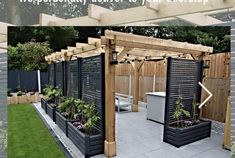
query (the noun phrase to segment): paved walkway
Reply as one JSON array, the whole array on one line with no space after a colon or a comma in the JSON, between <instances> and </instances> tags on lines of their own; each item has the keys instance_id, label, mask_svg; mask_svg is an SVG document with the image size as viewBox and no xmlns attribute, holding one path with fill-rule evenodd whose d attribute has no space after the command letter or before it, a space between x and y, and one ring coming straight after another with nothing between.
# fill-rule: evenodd
<instances>
[{"instance_id":1,"label":"paved walkway","mask_svg":"<svg viewBox=\"0 0 235 158\"><path fill-rule=\"evenodd\" d=\"M230 152L226 150L222 149L223 136L212 133L211 137L190 144L182 147L181 148L177 148L162 141L163 137L163 125L150 121L146 120L146 108L139 108L139 113L121 113L116 115L117 121L117 154L116 158L163 158L161 157L168 158L230 158ZM98 158L104 157L103 154L95 157Z\"/></svg>"},{"instance_id":2,"label":"paved walkway","mask_svg":"<svg viewBox=\"0 0 235 158\"><path fill-rule=\"evenodd\" d=\"M121 113L116 115L117 121L117 126L116 130L117 136L117 154L116 158L169 158L230 158L230 152L226 150L222 149L223 136L216 134L212 133L211 137L190 144L182 147L181 148L177 148L162 141L163 133L163 125L150 121L146 120L146 109L141 107L138 113ZM93 158L104 158L104 155L98 155ZM41 114L46 115L40 110L40 106L36 107L41 111ZM73 145L72 148L75 151L71 153L75 153L76 150ZM65 143L70 144L67 139L66 139ZM80 152L77 156L81 156Z\"/></svg>"}]
</instances>

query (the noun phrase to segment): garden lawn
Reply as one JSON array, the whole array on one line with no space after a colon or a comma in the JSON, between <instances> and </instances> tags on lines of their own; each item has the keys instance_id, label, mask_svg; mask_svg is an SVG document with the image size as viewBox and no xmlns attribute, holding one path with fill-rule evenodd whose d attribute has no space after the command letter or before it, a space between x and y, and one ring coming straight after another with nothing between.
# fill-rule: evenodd
<instances>
[{"instance_id":1,"label":"garden lawn","mask_svg":"<svg viewBox=\"0 0 235 158\"><path fill-rule=\"evenodd\" d=\"M8 157L11 158L65 158L64 154L59 148L52 136L37 113L34 109L32 105L28 104L19 104L17 105L9 105L8 108Z\"/></svg>"}]
</instances>

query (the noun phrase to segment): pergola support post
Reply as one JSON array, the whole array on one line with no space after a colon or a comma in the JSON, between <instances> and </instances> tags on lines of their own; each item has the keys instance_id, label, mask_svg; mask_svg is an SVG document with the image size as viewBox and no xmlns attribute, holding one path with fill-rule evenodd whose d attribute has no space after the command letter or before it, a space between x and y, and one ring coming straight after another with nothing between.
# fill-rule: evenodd
<instances>
[{"instance_id":1,"label":"pergola support post","mask_svg":"<svg viewBox=\"0 0 235 158\"><path fill-rule=\"evenodd\" d=\"M115 49L115 44L113 40L106 40L105 60L105 119L105 141L104 143L105 147L104 152L105 150L105 156L108 157L112 157L116 155L116 151L115 124L115 66L110 64L110 63L112 56L112 51L116 50Z\"/></svg>"},{"instance_id":2,"label":"pergola support post","mask_svg":"<svg viewBox=\"0 0 235 158\"><path fill-rule=\"evenodd\" d=\"M133 100L133 104L132 111L134 112L138 112L138 106L139 90L139 73L140 69L142 66L144 62L144 60L140 62L137 60L135 60L133 64L132 64L134 68L134 88L133 93L134 91Z\"/></svg>"}]
</instances>

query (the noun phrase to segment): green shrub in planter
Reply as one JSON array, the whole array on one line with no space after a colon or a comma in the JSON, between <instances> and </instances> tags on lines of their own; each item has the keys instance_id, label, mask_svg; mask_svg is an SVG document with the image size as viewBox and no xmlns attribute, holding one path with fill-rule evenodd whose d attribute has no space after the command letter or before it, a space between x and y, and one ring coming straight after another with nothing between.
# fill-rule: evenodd
<instances>
[{"instance_id":1,"label":"green shrub in planter","mask_svg":"<svg viewBox=\"0 0 235 158\"><path fill-rule=\"evenodd\" d=\"M57 106L59 103L60 99L62 96L62 90L60 88L51 86L52 85L47 85L45 89L44 87L43 93L44 92L46 96L49 103L54 105L51 106Z\"/></svg>"},{"instance_id":2,"label":"green shrub in planter","mask_svg":"<svg viewBox=\"0 0 235 158\"><path fill-rule=\"evenodd\" d=\"M172 116L176 121L172 122L165 126L163 141L171 144L177 147L181 147L182 146L196 141L208 137L210 137L211 127L211 123L212 122L203 120L198 117L198 105L195 100L195 97L192 103L192 111L191 113L188 111L184 109L184 107L183 102L181 97L179 97L176 102L176 107L175 111Z\"/></svg>"},{"instance_id":3,"label":"green shrub in planter","mask_svg":"<svg viewBox=\"0 0 235 158\"><path fill-rule=\"evenodd\" d=\"M47 114L48 114L50 118L51 117L54 122L56 122L56 108L58 105L61 99L62 95L62 90L60 88L51 86L52 85L47 85L46 88L45 87L43 91L45 94L47 99L46 100L48 104L46 104L48 105L44 107L46 108L45 110Z\"/></svg>"}]
</instances>

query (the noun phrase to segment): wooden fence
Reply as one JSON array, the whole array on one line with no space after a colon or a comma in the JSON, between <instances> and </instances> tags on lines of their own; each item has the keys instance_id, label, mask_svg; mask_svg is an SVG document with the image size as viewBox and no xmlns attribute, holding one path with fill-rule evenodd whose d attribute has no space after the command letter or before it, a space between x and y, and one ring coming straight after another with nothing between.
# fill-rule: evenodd
<instances>
[{"instance_id":1,"label":"wooden fence","mask_svg":"<svg viewBox=\"0 0 235 158\"><path fill-rule=\"evenodd\" d=\"M211 119L216 120L221 122L225 122L226 114L226 103L230 90L230 53L220 53L211 55L206 59L210 59L210 68L205 70L204 73L205 76L203 81L205 85L213 94L213 98L208 102L206 107L203 108L202 112L202 116ZM145 62L142 67L140 71L139 81L139 100L146 102L146 92L159 91L165 91L166 85L166 75L167 67L166 60L162 61L154 62ZM131 64L122 64L116 66L116 92L126 94L133 94L133 89L134 77L133 79L134 73ZM204 93L202 93L202 100L208 96Z\"/></svg>"}]
</instances>

